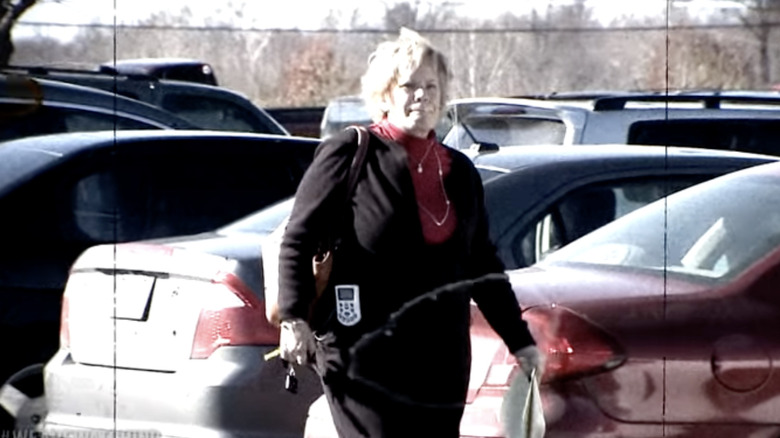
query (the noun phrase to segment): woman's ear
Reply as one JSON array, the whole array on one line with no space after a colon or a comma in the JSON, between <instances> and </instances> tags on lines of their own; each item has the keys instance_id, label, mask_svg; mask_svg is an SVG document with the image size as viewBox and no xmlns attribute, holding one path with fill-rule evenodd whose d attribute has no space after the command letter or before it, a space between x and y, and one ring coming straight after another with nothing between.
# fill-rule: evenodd
<instances>
[{"instance_id":1,"label":"woman's ear","mask_svg":"<svg viewBox=\"0 0 780 438\"><path fill-rule=\"evenodd\" d=\"M378 107L382 114L385 115L389 112L393 105L392 96L391 97L389 93L384 93L382 97Z\"/></svg>"}]
</instances>

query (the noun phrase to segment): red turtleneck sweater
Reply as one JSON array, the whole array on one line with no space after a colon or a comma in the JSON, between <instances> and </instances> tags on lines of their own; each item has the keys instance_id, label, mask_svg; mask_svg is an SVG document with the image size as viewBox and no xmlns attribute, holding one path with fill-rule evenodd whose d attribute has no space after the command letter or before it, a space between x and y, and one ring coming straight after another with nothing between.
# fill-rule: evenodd
<instances>
[{"instance_id":1,"label":"red turtleneck sweater","mask_svg":"<svg viewBox=\"0 0 780 438\"><path fill-rule=\"evenodd\" d=\"M456 212L452 204L447 205L448 197L445 191L443 182L450 170L451 158L445 147L438 142L433 131L425 138L421 138L407 134L384 119L380 122L369 126L372 131L399 144L405 148L408 158L408 162L414 188L423 235L427 244L439 244L447 240L455 230L456 222ZM438 174L441 167L441 176Z\"/></svg>"}]
</instances>

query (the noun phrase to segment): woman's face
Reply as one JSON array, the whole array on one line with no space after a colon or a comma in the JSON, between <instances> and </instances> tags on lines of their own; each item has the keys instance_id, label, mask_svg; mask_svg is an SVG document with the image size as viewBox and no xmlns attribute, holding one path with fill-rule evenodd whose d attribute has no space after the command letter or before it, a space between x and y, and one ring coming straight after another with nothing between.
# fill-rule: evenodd
<instances>
[{"instance_id":1,"label":"woman's face","mask_svg":"<svg viewBox=\"0 0 780 438\"><path fill-rule=\"evenodd\" d=\"M425 61L416 69L402 74L398 79L398 84L390 92L388 104L389 108L387 115L388 121L408 134L423 138L427 137L430 132L435 127L439 120L441 112L441 93L439 76L431 61Z\"/></svg>"}]
</instances>

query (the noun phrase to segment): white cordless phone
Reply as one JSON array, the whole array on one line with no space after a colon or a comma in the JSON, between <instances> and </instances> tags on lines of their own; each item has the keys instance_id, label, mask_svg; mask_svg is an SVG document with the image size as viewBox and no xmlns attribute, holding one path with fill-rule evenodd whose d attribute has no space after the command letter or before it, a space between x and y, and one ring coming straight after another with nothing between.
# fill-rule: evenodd
<instances>
[{"instance_id":1,"label":"white cordless phone","mask_svg":"<svg viewBox=\"0 0 780 438\"><path fill-rule=\"evenodd\" d=\"M358 285L335 285L336 302L337 318L340 323L345 326L352 326L358 323L361 319L361 314L359 294L359 289Z\"/></svg>"}]
</instances>

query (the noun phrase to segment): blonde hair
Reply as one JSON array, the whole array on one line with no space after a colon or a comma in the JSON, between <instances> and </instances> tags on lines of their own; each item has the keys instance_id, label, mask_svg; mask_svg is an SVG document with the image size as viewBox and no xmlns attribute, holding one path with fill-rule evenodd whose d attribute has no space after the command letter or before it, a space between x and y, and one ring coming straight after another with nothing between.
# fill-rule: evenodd
<instances>
[{"instance_id":1,"label":"blonde hair","mask_svg":"<svg viewBox=\"0 0 780 438\"><path fill-rule=\"evenodd\" d=\"M450 75L445 56L432 46L430 42L415 31L402 27L397 40L380 43L375 51L369 56L367 70L361 79L362 95L373 121L379 121L389 112L385 104L393 88L398 85L398 81L402 74L412 71L425 62L431 62L439 76L440 96L440 108L444 108L447 100L447 91Z\"/></svg>"}]
</instances>

